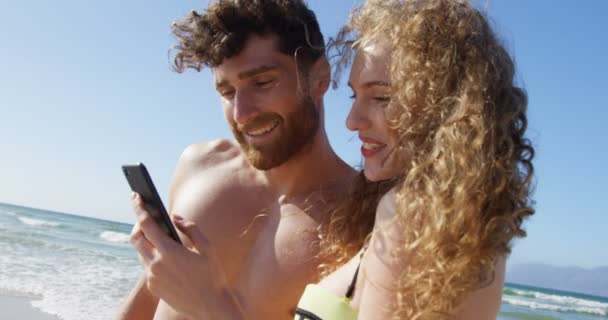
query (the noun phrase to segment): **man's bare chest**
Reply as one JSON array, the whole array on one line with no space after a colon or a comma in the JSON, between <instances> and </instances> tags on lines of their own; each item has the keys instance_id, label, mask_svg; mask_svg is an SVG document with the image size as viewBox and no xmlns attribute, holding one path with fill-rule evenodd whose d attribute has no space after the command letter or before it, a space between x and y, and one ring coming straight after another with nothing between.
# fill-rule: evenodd
<instances>
[{"instance_id":1,"label":"man's bare chest","mask_svg":"<svg viewBox=\"0 0 608 320\"><path fill-rule=\"evenodd\" d=\"M195 222L217 251L230 276L238 277L238 273L249 273L250 269L256 270L262 267L279 272L283 270L288 271L297 271L297 266L305 264L316 255L317 229L319 222L312 206L305 210L297 203L280 204L277 197L260 188L243 188L219 189L204 183L183 185L171 208L172 213L181 215Z\"/></svg>"}]
</instances>

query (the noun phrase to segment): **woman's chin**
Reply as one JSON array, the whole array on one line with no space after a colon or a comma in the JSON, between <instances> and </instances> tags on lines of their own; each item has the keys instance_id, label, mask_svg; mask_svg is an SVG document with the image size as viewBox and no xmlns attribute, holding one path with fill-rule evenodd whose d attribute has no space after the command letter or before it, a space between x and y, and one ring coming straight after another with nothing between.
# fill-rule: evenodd
<instances>
[{"instance_id":1,"label":"woman's chin","mask_svg":"<svg viewBox=\"0 0 608 320\"><path fill-rule=\"evenodd\" d=\"M367 180L373 182L377 182L385 180L389 180L394 178L400 175L400 171L398 167L390 165L394 162L383 161L381 164L373 161L368 161L364 163L364 174Z\"/></svg>"},{"instance_id":2,"label":"woman's chin","mask_svg":"<svg viewBox=\"0 0 608 320\"><path fill-rule=\"evenodd\" d=\"M364 168L364 174L367 180L372 182L376 182L389 179L393 177L392 176L386 172L382 172L382 170L375 170L372 168Z\"/></svg>"}]
</instances>

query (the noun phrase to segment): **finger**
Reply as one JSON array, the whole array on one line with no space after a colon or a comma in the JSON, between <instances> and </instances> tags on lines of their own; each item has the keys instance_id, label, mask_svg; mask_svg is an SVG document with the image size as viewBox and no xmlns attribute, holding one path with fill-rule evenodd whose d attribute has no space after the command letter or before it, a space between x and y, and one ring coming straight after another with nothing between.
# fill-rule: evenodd
<instances>
[{"instance_id":1,"label":"finger","mask_svg":"<svg viewBox=\"0 0 608 320\"><path fill-rule=\"evenodd\" d=\"M136 194L133 200L134 209L137 217L140 230L151 243L155 247L162 253L169 252L174 244L172 239L164 233L156 221L145 206L140 196Z\"/></svg>"},{"instance_id":2,"label":"finger","mask_svg":"<svg viewBox=\"0 0 608 320\"><path fill-rule=\"evenodd\" d=\"M210 248L208 239L204 236L198 227L194 222L186 220L180 216L176 215L172 215L176 226L184 235L186 235L198 253L206 253Z\"/></svg>"},{"instance_id":3,"label":"finger","mask_svg":"<svg viewBox=\"0 0 608 320\"><path fill-rule=\"evenodd\" d=\"M130 237L132 237L136 235L140 230L138 222L137 224L136 222L133 226L132 231L131 229Z\"/></svg>"},{"instance_id":4,"label":"finger","mask_svg":"<svg viewBox=\"0 0 608 320\"><path fill-rule=\"evenodd\" d=\"M129 239L130 244L135 248L142 264L146 267L153 261L155 254L155 248L144 235L139 228L138 223L134 227Z\"/></svg>"}]
</instances>

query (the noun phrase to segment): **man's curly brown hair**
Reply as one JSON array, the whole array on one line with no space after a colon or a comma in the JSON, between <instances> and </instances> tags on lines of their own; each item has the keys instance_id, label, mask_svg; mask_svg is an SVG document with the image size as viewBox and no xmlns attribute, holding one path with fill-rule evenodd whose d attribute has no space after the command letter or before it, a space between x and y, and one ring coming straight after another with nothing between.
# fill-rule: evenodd
<instances>
[{"instance_id":1,"label":"man's curly brown hair","mask_svg":"<svg viewBox=\"0 0 608 320\"><path fill-rule=\"evenodd\" d=\"M199 71L204 67L215 67L221 64L224 59L234 57L241 52L250 36L254 34L259 36L278 35L278 50L286 55L295 56L299 65L308 67L320 57L324 55L324 39L315 15L302 0L219 0L211 3L203 15L193 11L180 22L173 24L172 29L179 43L176 47L177 52L174 59L174 67L177 72L182 72L189 68Z\"/></svg>"}]
</instances>

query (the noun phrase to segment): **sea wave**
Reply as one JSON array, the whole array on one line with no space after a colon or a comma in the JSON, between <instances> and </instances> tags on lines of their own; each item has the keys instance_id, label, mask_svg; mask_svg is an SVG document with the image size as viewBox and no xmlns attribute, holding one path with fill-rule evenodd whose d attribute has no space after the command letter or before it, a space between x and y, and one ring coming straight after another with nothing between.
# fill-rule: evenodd
<instances>
[{"instance_id":1,"label":"sea wave","mask_svg":"<svg viewBox=\"0 0 608 320\"><path fill-rule=\"evenodd\" d=\"M24 296L33 299L32 305L46 313L56 315L58 319L67 320L79 320L83 319L94 320L110 319L113 313L112 308L106 307L118 305L136 282L141 269L135 258L120 257L112 263L106 263L93 256L84 257L77 255L63 254L61 259L54 257L45 257L41 255L33 255L22 260L6 258L8 268L0 268L0 294L5 293L13 295ZM0 311L0 319L4 319ZM4 265L1 258L0 265Z\"/></svg>"},{"instance_id":2,"label":"sea wave","mask_svg":"<svg viewBox=\"0 0 608 320\"><path fill-rule=\"evenodd\" d=\"M100 233L99 237L104 240L111 242L118 243L128 243L130 235L129 234L111 231L104 231Z\"/></svg>"},{"instance_id":3,"label":"sea wave","mask_svg":"<svg viewBox=\"0 0 608 320\"><path fill-rule=\"evenodd\" d=\"M559 312L569 312L590 314L593 315L608 316L608 309L600 307L590 307L567 305L558 305L533 301L529 300L525 300L507 296L503 297L503 302L513 305L526 307L532 309L545 310Z\"/></svg>"},{"instance_id":4,"label":"sea wave","mask_svg":"<svg viewBox=\"0 0 608 320\"><path fill-rule=\"evenodd\" d=\"M535 314L526 312L512 311L503 312L501 311L497 319L498 320L512 320L516 319L521 320L562 320L562 318L547 315Z\"/></svg>"},{"instance_id":5,"label":"sea wave","mask_svg":"<svg viewBox=\"0 0 608 320\"><path fill-rule=\"evenodd\" d=\"M0 211L0 214L2 214L10 216L16 216L16 213L11 211Z\"/></svg>"},{"instance_id":6,"label":"sea wave","mask_svg":"<svg viewBox=\"0 0 608 320\"><path fill-rule=\"evenodd\" d=\"M505 295L517 296L538 299L550 302L555 302L560 304L573 305L584 307L597 308L603 308L608 311L608 303L606 303L584 299L568 296L554 295L535 291L531 291L514 289L509 288L504 290Z\"/></svg>"},{"instance_id":7,"label":"sea wave","mask_svg":"<svg viewBox=\"0 0 608 320\"><path fill-rule=\"evenodd\" d=\"M24 224L32 226L42 226L57 227L61 225L60 223L40 219L36 219L24 217L18 217L18 220L22 222Z\"/></svg>"}]
</instances>

